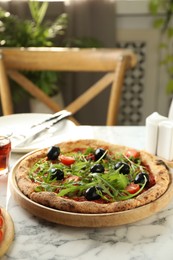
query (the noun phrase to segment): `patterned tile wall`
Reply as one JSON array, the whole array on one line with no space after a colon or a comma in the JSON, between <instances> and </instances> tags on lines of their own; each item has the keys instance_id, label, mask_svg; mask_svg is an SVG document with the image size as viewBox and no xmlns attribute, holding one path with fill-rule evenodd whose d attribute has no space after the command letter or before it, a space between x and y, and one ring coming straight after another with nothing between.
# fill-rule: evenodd
<instances>
[{"instance_id":1,"label":"patterned tile wall","mask_svg":"<svg viewBox=\"0 0 173 260\"><path fill-rule=\"evenodd\" d=\"M122 42L117 44L116 47L119 48L128 48L133 50L137 55L138 59L138 63L135 68L129 71L128 72L125 79L120 107L119 115L118 120L118 125L138 125L142 124L143 112L143 91L144 87L145 69L146 47L146 43L144 42L138 42L134 41L136 42Z\"/></svg>"}]
</instances>

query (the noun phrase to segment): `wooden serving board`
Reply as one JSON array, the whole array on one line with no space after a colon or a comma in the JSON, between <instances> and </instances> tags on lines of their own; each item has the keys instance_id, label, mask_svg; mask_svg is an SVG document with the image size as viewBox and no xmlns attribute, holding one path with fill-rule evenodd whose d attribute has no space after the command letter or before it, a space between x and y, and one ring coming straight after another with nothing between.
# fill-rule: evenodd
<instances>
[{"instance_id":1,"label":"wooden serving board","mask_svg":"<svg viewBox=\"0 0 173 260\"><path fill-rule=\"evenodd\" d=\"M19 189L16 182L15 178L15 174L19 164L22 158L13 168L9 176L10 180L10 185L12 193L15 199L22 207L26 209L32 214L43 219L56 223L70 226L81 227L106 227L117 226L125 224L132 223L150 216L164 208L171 200L173 196L173 187L172 174L171 177L171 181L169 186L167 190L161 197L154 201L146 205L130 210L112 213L94 214L88 214L74 213L62 211L46 207L31 200L22 193Z\"/></svg>"},{"instance_id":2,"label":"wooden serving board","mask_svg":"<svg viewBox=\"0 0 173 260\"><path fill-rule=\"evenodd\" d=\"M11 217L7 211L3 208L1 208L1 209L5 224L4 236L3 240L0 244L0 257L1 257L6 253L13 241L14 237L14 226L13 221Z\"/></svg>"}]
</instances>

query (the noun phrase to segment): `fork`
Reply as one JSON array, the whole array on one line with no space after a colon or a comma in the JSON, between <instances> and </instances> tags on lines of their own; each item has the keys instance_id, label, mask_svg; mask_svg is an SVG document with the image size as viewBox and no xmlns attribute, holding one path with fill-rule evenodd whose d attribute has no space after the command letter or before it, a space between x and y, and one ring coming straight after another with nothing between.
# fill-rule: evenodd
<instances>
[{"instance_id":1,"label":"fork","mask_svg":"<svg viewBox=\"0 0 173 260\"><path fill-rule=\"evenodd\" d=\"M31 133L27 135L22 135L24 134L18 135L12 135L11 137L19 141L20 142L16 144L15 147L19 147L27 144L32 142L34 140L38 138L43 132L48 130L49 129L54 125L66 118L72 115L72 113L64 110L58 117L56 112L56 116L54 115L50 118L43 121L37 124L30 127L32 133ZM33 128L35 127L38 126L38 129L37 129L33 131ZM45 122L45 126L44 124ZM50 121L52 122L49 122Z\"/></svg>"},{"instance_id":2,"label":"fork","mask_svg":"<svg viewBox=\"0 0 173 260\"><path fill-rule=\"evenodd\" d=\"M33 128L48 122L55 119L64 114L64 115L70 112L66 110L61 110L57 112L52 115L47 119L37 123L30 126L30 128Z\"/></svg>"},{"instance_id":3,"label":"fork","mask_svg":"<svg viewBox=\"0 0 173 260\"><path fill-rule=\"evenodd\" d=\"M29 126L28 130L34 131L33 130L34 128L39 127L40 127L40 125L47 123L50 121L51 121L62 116L62 120L64 117L63 117L64 115L66 119L66 115L68 115L67 118L71 112L70 112L66 110L61 110L53 114L48 118L42 121L37 123L30 126ZM15 133L14 135L14 132L11 132L8 136L8 137L12 137L13 139L17 139L21 140L21 138L23 139L28 135L26 135L22 133Z\"/></svg>"}]
</instances>

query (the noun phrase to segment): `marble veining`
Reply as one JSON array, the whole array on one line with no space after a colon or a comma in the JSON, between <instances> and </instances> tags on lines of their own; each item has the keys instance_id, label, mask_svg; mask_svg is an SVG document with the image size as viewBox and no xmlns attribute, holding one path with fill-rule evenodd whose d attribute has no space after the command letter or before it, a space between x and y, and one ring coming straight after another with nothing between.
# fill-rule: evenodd
<instances>
[{"instance_id":1,"label":"marble veining","mask_svg":"<svg viewBox=\"0 0 173 260\"><path fill-rule=\"evenodd\" d=\"M77 228L60 225L43 220L34 216L16 202L11 195L7 201L7 195L9 195L9 191L7 188L7 177L0 179L0 206L6 206L13 219L15 226L15 238L9 250L1 260L29 260L33 259L52 260L58 259L59 260L86 260L90 259L109 260L115 259L122 260L151 260L155 259L160 260L173 260L173 255L172 251L173 245L173 201L170 202L169 205L156 214L137 222L131 224L114 227L104 228ZM107 141L143 149L145 145L145 127L93 127L93 134L94 138L99 138ZM12 154L11 161L12 166L22 156L19 154Z\"/></svg>"}]
</instances>

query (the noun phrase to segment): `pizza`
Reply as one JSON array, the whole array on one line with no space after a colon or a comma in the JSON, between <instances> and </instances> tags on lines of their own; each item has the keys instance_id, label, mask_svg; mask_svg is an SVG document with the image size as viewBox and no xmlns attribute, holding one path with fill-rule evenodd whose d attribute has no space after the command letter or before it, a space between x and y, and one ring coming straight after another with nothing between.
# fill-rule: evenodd
<instances>
[{"instance_id":1,"label":"pizza","mask_svg":"<svg viewBox=\"0 0 173 260\"><path fill-rule=\"evenodd\" d=\"M2 208L0 208L0 245L2 241L3 241L5 229L5 224L4 217L2 212Z\"/></svg>"},{"instance_id":2,"label":"pizza","mask_svg":"<svg viewBox=\"0 0 173 260\"><path fill-rule=\"evenodd\" d=\"M0 207L0 258L7 252L14 238L14 226L13 221L11 217L7 211L4 208Z\"/></svg>"},{"instance_id":3,"label":"pizza","mask_svg":"<svg viewBox=\"0 0 173 260\"><path fill-rule=\"evenodd\" d=\"M63 142L48 148L41 149L28 154L25 158L21 160L15 173L16 182L20 191L31 200L44 206L63 211L90 214L110 213L124 211L136 208L147 204L157 199L167 191L170 181L170 175L167 165L161 160L145 151L140 151L124 146L109 143L99 140L93 140L87 139L82 140Z\"/></svg>"}]
</instances>

